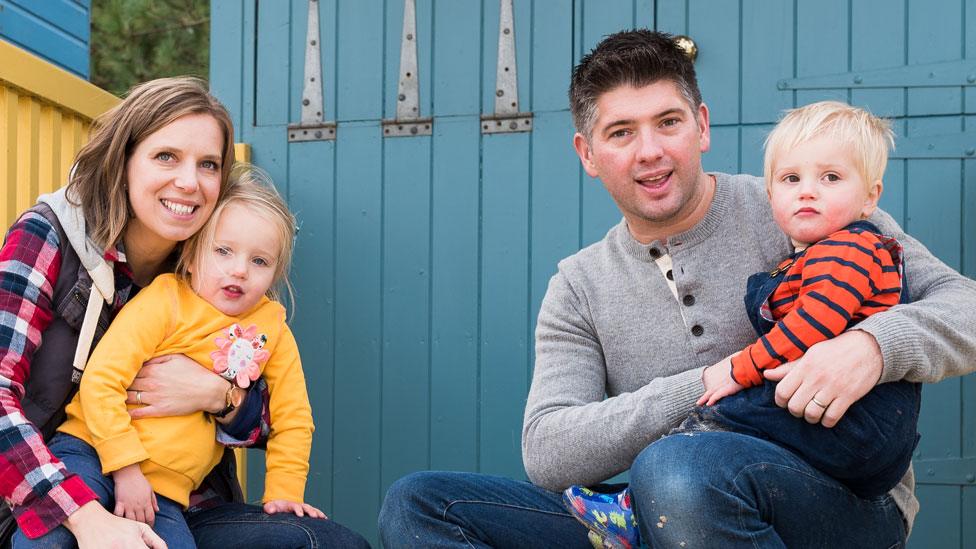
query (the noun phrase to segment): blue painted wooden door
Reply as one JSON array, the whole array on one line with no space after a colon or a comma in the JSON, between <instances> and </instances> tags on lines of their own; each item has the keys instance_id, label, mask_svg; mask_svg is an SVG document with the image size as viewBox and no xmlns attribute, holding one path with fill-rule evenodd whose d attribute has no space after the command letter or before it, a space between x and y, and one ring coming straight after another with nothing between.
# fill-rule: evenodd
<instances>
[{"instance_id":1,"label":"blue painted wooden door","mask_svg":"<svg viewBox=\"0 0 976 549\"><path fill-rule=\"evenodd\" d=\"M232 109L240 140L252 144L254 161L271 173L301 222L293 276L299 299L293 324L301 348L317 425L307 499L375 542L375 518L386 487L403 474L422 469L461 469L524 478L520 455L521 419L531 373L534 323L539 304L558 260L601 237L621 216L599 183L583 174L571 147L572 125L565 98L571 68L602 36L623 28L646 26L691 36L701 49L697 65L703 96L712 109L713 147L704 159L707 169L761 173L761 140L783 109L827 97L840 97L895 118L900 142L916 139L915 148L890 162L883 205L948 263L971 276L976 275L976 166L961 153L925 157L925 136L950 134L949 143L962 144L976 101L971 87L922 88L914 81L879 89L825 88L804 78L966 58L976 56L976 0L831 1L790 3L777 1L514 0L520 108L534 114L532 133L481 135L478 116L493 111L499 9L497 0L416 1L421 116L434 116L432 136L382 138L380 123L395 114L403 1L319 0L325 118L339 122L336 141L288 143L285 126L300 119L307 1L213 0L212 88ZM919 490L924 509L913 536L913 546L962 547L975 544L972 474L976 442L970 409L976 401L976 384L970 376L926 388ZM253 498L261 493L260 460L253 460L249 484Z\"/></svg>"}]
</instances>

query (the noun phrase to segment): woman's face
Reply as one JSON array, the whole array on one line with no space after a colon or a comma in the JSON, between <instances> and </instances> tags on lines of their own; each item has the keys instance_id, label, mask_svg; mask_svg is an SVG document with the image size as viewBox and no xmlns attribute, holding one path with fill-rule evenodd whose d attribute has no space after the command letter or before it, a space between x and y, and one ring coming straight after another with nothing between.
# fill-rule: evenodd
<instances>
[{"instance_id":1,"label":"woman's face","mask_svg":"<svg viewBox=\"0 0 976 549\"><path fill-rule=\"evenodd\" d=\"M126 228L126 246L167 253L179 242L187 239L201 228L214 209L220 189L223 140L221 128L215 118L208 114L191 114L179 118L154 132L138 143L127 162L126 169L127 193L133 215Z\"/></svg>"}]
</instances>

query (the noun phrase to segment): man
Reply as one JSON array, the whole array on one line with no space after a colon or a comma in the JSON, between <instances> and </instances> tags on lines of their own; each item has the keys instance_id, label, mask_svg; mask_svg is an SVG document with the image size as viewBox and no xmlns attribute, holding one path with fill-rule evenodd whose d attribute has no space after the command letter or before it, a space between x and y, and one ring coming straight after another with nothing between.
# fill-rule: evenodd
<instances>
[{"instance_id":1,"label":"man","mask_svg":"<svg viewBox=\"0 0 976 549\"><path fill-rule=\"evenodd\" d=\"M710 147L709 112L698 91L693 66L666 34L632 30L607 37L575 68L569 95L577 131L573 141L586 173L601 180L625 217L603 240L562 261L550 284L538 317L535 368L523 428L523 460L532 484L478 474L426 472L407 476L391 486L379 518L385 547L589 547L586 534L563 509L559 491L572 484L596 484L628 469L641 535L652 546L789 547L893 546L904 542L917 510L911 470L888 498L864 501L778 445L724 431L660 438L687 416L697 398L729 373L711 365L756 339L742 305L745 280L753 272L770 269L792 250L771 217L761 178L704 173L700 156ZM798 417L830 427L842 420L846 409L878 383L902 379L931 382L972 369L966 357L976 354L976 284L943 265L883 213L871 220L904 243L909 293L917 301L874 315L843 335L810 348L801 360L769 372L766 378L778 382L776 402Z\"/></svg>"}]
</instances>

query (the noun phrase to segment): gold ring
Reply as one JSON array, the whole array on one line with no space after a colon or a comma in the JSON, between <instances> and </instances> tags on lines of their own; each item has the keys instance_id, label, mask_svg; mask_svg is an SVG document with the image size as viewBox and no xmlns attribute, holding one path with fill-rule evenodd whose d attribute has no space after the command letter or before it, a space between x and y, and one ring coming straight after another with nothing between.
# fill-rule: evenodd
<instances>
[{"instance_id":1,"label":"gold ring","mask_svg":"<svg viewBox=\"0 0 976 549\"><path fill-rule=\"evenodd\" d=\"M825 409L829 406L818 401L814 396L811 400L812 403L824 409Z\"/></svg>"},{"instance_id":2,"label":"gold ring","mask_svg":"<svg viewBox=\"0 0 976 549\"><path fill-rule=\"evenodd\" d=\"M141 395L142 393L142 391L136 391L136 401L138 405L142 405L143 404Z\"/></svg>"}]
</instances>

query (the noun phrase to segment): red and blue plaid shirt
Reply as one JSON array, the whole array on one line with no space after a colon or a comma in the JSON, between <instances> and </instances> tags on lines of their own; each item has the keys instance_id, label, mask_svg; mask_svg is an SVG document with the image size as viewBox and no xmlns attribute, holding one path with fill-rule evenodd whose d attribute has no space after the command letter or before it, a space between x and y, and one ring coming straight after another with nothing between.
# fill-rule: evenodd
<instances>
[{"instance_id":1,"label":"red and blue plaid shirt","mask_svg":"<svg viewBox=\"0 0 976 549\"><path fill-rule=\"evenodd\" d=\"M59 275L61 258L58 233L46 218L29 211L12 226L0 251L0 494L10 505L21 530L31 539L45 534L62 523L73 512L96 497L93 491L49 452L39 431L25 418L21 404L33 354L41 343L41 335L53 320L53 291ZM132 272L121 251L114 248L105 253L105 259L114 262L116 295L113 305L114 314L140 289L134 284ZM222 437L220 442L235 446L251 446L267 429L267 425L254 428L246 439L235 441ZM214 492L204 489L194 498L196 505L206 507L208 496L215 496Z\"/></svg>"}]
</instances>

